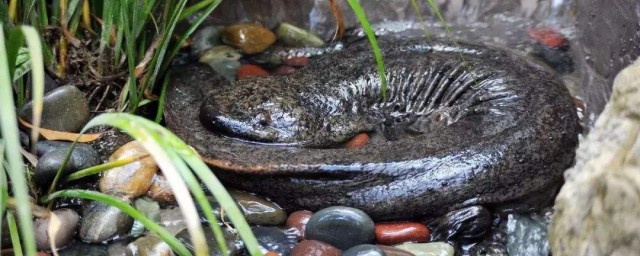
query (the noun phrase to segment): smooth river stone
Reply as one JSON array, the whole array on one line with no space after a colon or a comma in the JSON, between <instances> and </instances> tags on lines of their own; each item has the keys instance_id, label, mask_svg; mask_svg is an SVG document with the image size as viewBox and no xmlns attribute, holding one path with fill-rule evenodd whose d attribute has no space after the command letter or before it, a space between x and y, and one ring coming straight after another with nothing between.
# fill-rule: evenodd
<instances>
[{"instance_id":1,"label":"smooth river stone","mask_svg":"<svg viewBox=\"0 0 640 256\"><path fill-rule=\"evenodd\" d=\"M175 205L176 201L175 196L169 185L169 184L164 175L160 175L158 172L154 177L152 181L151 185L148 191L147 196L148 196L155 201L162 204Z\"/></svg>"},{"instance_id":2,"label":"smooth river stone","mask_svg":"<svg viewBox=\"0 0 640 256\"><path fill-rule=\"evenodd\" d=\"M82 241L89 243L99 243L107 241L118 236L127 234L131 228L134 220L128 215L116 208L96 201L90 203L84 213L81 223L79 236Z\"/></svg>"},{"instance_id":3,"label":"smooth river stone","mask_svg":"<svg viewBox=\"0 0 640 256\"><path fill-rule=\"evenodd\" d=\"M73 241L73 238L77 231L79 225L80 217L76 212L70 209L61 209L52 212L56 215L60 222L60 228L56 234L55 241L56 248L61 248ZM40 250L51 250L48 232L48 226L50 222L50 218L45 219L36 219L34 222L36 246Z\"/></svg>"},{"instance_id":4,"label":"smooth river stone","mask_svg":"<svg viewBox=\"0 0 640 256\"><path fill-rule=\"evenodd\" d=\"M220 45L209 49L203 53L203 55L198 59L202 63L209 64L209 63L222 61L226 60L230 60L235 61L239 60L243 56L235 48L225 45Z\"/></svg>"},{"instance_id":5,"label":"smooth river stone","mask_svg":"<svg viewBox=\"0 0 640 256\"><path fill-rule=\"evenodd\" d=\"M245 54L255 54L263 51L273 44L276 40L275 34L260 24L248 23L244 23L240 24L236 24L225 27L222 32L222 41L227 44L231 45L242 50Z\"/></svg>"},{"instance_id":6,"label":"smooth river stone","mask_svg":"<svg viewBox=\"0 0 640 256\"><path fill-rule=\"evenodd\" d=\"M240 208L244 216L248 223L256 225L283 225L287 219L287 214L281 207L265 199L246 192L236 190L228 191Z\"/></svg>"},{"instance_id":7,"label":"smooth river stone","mask_svg":"<svg viewBox=\"0 0 640 256\"><path fill-rule=\"evenodd\" d=\"M33 173L32 181L39 186L45 188L49 186L54 180L58 170L63 164L67 153L67 149L57 149L46 154L38 160L38 163ZM62 171L62 177L70 174L78 170L74 158L70 157L65 167Z\"/></svg>"},{"instance_id":8,"label":"smooth river stone","mask_svg":"<svg viewBox=\"0 0 640 256\"><path fill-rule=\"evenodd\" d=\"M455 251L453 247L447 243L441 242L434 242L430 243L411 243L403 244L395 246L397 248L408 251L408 252L412 253L416 256L454 256Z\"/></svg>"},{"instance_id":9,"label":"smooth river stone","mask_svg":"<svg viewBox=\"0 0 640 256\"><path fill-rule=\"evenodd\" d=\"M473 206L465 208L447 213L444 217L442 217L438 225L434 231L434 240L440 240L465 239L472 239L480 237L486 233L492 224L492 220L490 212L485 207L479 206Z\"/></svg>"},{"instance_id":10,"label":"smooth river stone","mask_svg":"<svg viewBox=\"0 0 640 256\"><path fill-rule=\"evenodd\" d=\"M400 249L395 247L382 245L377 245L385 254L387 256L415 256L414 254L405 250Z\"/></svg>"},{"instance_id":11,"label":"smooth river stone","mask_svg":"<svg viewBox=\"0 0 640 256\"><path fill-rule=\"evenodd\" d=\"M284 44L288 46L297 47L321 47L325 45L324 41L316 35L306 30L299 28L288 23L281 23L278 27L276 31L277 36L280 41Z\"/></svg>"},{"instance_id":12,"label":"smooth river stone","mask_svg":"<svg viewBox=\"0 0 640 256\"><path fill-rule=\"evenodd\" d=\"M129 198L135 198L146 194L150 188L153 178L158 170L158 167L153 158L149 156L126 165L114 168L104 172L99 182L99 188L102 193L123 195ZM109 161L113 161L142 155L147 153L140 142L136 141L132 141L124 145L117 150L109 157Z\"/></svg>"},{"instance_id":13,"label":"smooth river stone","mask_svg":"<svg viewBox=\"0 0 640 256\"><path fill-rule=\"evenodd\" d=\"M45 95L43 99L43 106L41 123L41 127L52 130L70 132L78 132L88 121L90 116L88 103L81 91L76 86L67 85L55 89ZM32 124L32 115L33 103L29 102L22 107L19 114L20 118Z\"/></svg>"},{"instance_id":14,"label":"smooth river stone","mask_svg":"<svg viewBox=\"0 0 640 256\"><path fill-rule=\"evenodd\" d=\"M209 49L215 46L220 44L220 31L223 27L215 26L206 26L208 27L203 27L197 30L193 36L191 47L191 53L196 56L200 57L200 55Z\"/></svg>"},{"instance_id":15,"label":"smooth river stone","mask_svg":"<svg viewBox=\"0 0 640 256\"><path fill-rule=\"evenodd\" d=\"M306 240L299 243L293 248L291 252L291 256L307 256L311 255L318 256L341 256L341 250L328 244L319 241L313 240Z\"/></svg>"},{"instance_id":16,"label":"smooth river stone","mask_svg":"<svg viewBox=\"0 0 640 256\"><path fill-rule=\"evenodd\" d=\"M386 256L384 252L378 247L374 245L368 244L361 244L363 245L358 245L351 248L347 250L342 253L342 256Z\"/></svg>"},{"instance_id":17,"label":"smooth river stone","mask_svg":"<svg viewBox=\"0 0 640 256\"><path fill-rule=\"evenodd\" d=\"M346 250L356 245L372 243L375 237L375 228L373 220L367 214L360 210L354 208L341 206L336 206L323 209L312 215L307 224L305 234L306 239L317 240L333 245L342 250Z\"/></svg>"},{"instance_id":18,"label":"smooth river stone","mask_svg":"<svg viewBox=\"0 0 640 256\"><path fill-rule=\"evenodd\" d=\"M250 64L244 64L238 68L236 72L237 74L237 79L240 80L245 79L249 77L256 76L265 76L269 75L269 73L258 65Z\"/></svg>"},{"instance_id":19,"label":"smooth river stone","mask_svg":"<svg viewBox=\"0 0 640 256\"><path fill-rule=\"evenodd\" d=\"M305 232L306 226L309 220L313 214L311 211L303 210L299 211L298 211L291 213L287 219L286 223L286 227L295 230L300 238L300 240L304 240L305 238Z\"/></svg>"},{"instance_id":20,"label":"smooth river stone","mask_svg":"<svg viewBox=\"0 0 640 256\"><path fill-rule=\"evenodd\" d=\"M139 211L146 217L156 223L160 220L160 208L159 203L150 199L151 198L143 197L138 199L134 203L134 207ZM133 226L132 226L130 234L133 237L137 237L141 235L146 229L144 225L139 220L134 220Z\"/></svg>"},{"instance_id":21,"label":"smooth river stone","mask_svg":"<svg viewBox=\"0 0 640 256\"><path fill-rule=\"evenodd\" d=\"M428 242L430 237L430 233L429 228L425 225L421 223L413 222L396 222L394 223L382 223L376 224L375 228L376 242L380 244L387 245L393 245L402 243L407 242Z\"/></svg>"},{"instance_id":22,"label":"smooth river stone","mask_svg":"<svg viewBox=\"0 0 640 256\"><path fill-rule=\"evenodd\" d=\"M226 227L222 227L222 232L226 242L227 248L227 254L230 256L237 256L241 255L244 250L244 245L239 236L236 232ZM203 230L206 241L209 248L209 256L222 256L223 254L220 249L213 233L210 227L203 226ZM194 251L194 247L191 241L190 236L187 229L185 229L177 233L175 237L181 242L193 253Z\"/></svg>"},{"instance_id":23,"label":"smooth river stone","mask_svg":"<svg viewBox=\"0 0 640 256\"><path fill-rule=\"evenodd\" d=\"M252 227L251 230L255 236L259 244L264 250L278 253L280 255L290 255L291 251L297 243L297 235L292 233L286 232L279 228L275 227Z\"/></svg>"},{"instance_id":24,"label":"smooth river stone","mask_svg":"<svg viewBox=\"0 0 640 256\"><path fill-rule=\"evenodd\" d=\"M69 142L49 141L40 141L36 144L37 154L40 158L36 167L32 180L37 184L41 186L48 186L53 180L57 172L57 171L64 161L68 150L71 146L73 144ZM90 145L82 143L78 143L72 152L70 159L65 168L63 174L67 175L73 172L91 167L100 164L99 154Z\"/></svg>"},{"instance_id":25,"label":"smooth river stone","mask_svg":"<svg viewBox=\"0 0 640 256\"><path fill-rule=\"evenodd\" d=\"M147 235L137 239L131 243L126 246L125 253L126 256L167 256L174 255L169 245L164 242L159 238L154 235Z\"/></svg>"}]
</instances>

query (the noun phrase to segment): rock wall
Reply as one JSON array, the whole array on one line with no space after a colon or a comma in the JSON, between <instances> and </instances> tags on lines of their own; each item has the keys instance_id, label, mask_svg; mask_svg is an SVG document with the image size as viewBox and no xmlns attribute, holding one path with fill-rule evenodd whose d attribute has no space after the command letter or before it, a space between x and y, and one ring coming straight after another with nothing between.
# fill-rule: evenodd
<instances>
[{"instance_id":1,"label":"rock wall","mask_svg":"<svg viewBox=\"0 0 640 256\"><path fill-rule=\"evenodd\" d=\"M581 69L583 88L588 111L597 114L601 112L610 96L614 77L620 70L628 65L640 55L640 0L578 0L576 6L577 21L576 25L579 48L578 52L579 56L576 61Z\"/></svg>"}]
</instances>

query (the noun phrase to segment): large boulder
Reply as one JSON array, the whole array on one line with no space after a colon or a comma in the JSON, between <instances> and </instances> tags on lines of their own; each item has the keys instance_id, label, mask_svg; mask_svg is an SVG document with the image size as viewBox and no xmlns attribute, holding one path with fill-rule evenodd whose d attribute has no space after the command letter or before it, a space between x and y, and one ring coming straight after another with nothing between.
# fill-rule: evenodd
<instances>
[{"instance_id":1,"label":"large boulder","mask_svg":"<svg viewBox=\"0 0 640 256\"><path fill-rule=\"evenodd\" d=\"M640 250L640 190L640 58L635 63L621 71L615 79L610 100L597 120L594 127L578 149L576 165L565 173L566 182L556 199L556 212L550 228L550 242L554 256L573 255L636 255Z\"/></svg>"}]
</instances>

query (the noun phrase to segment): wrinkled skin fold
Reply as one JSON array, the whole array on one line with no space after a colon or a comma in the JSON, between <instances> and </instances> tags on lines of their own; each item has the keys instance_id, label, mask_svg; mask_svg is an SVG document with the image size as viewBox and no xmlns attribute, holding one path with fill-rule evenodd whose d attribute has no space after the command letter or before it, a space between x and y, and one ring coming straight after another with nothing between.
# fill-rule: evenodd
<instances>
[{"instance_id":1,"label":"wrinkled skin fold","mask_svg":"<svg viewBox=\"0 0 640 256\"><path fill-rule=\"evenodd\" d=\"M579 126L569 93L556 76L542 67L512 53L477 45L390 39L380 40L389 83L387 100L382 102L375 62L367 42L357 42L340 52L321 57L291 76L273 76L242 80L229 85L206 66L192 65L178 69L168 90L165 112L167 126L198 151L219 177L231 185L267 196L288 209L316 210L333 205L346 205L361 209L377 220L407 219L438 215L470 205L503 207L521 204L534 207L551 200L562 180L562 172L571 165L578 139ZM382 124L407 123L421 134L412 136L400 136L394 140L371 143L358 150L330 147L363 131L373 131Z\"/></svg>"}]
</instances>

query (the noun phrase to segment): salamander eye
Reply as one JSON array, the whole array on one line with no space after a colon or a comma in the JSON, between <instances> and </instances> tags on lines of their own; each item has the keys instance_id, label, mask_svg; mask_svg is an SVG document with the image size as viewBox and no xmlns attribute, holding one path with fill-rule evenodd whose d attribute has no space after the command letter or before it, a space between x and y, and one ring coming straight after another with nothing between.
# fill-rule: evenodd
<instances>
[{"instance_id":1,"label":"salamander eye","mask_svg":"<svg viewBox=\"0 0 640 256\"><path fill-rule=\"evenodd\" d=\"M256 117L259 125L263 126L267 126L271 125L272 122L271 115L269 112L263 112Z\"/></svg>"}]
</instances>

